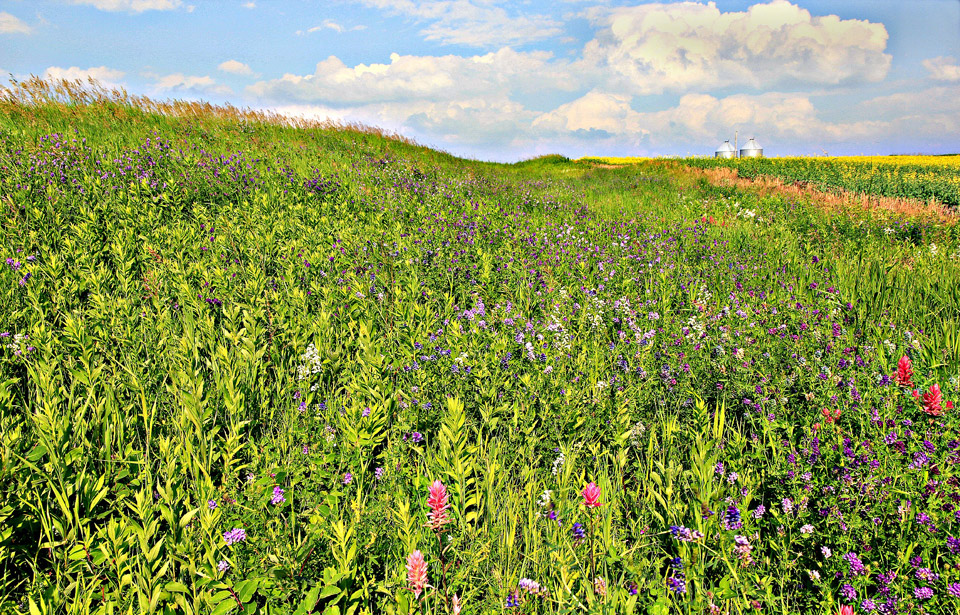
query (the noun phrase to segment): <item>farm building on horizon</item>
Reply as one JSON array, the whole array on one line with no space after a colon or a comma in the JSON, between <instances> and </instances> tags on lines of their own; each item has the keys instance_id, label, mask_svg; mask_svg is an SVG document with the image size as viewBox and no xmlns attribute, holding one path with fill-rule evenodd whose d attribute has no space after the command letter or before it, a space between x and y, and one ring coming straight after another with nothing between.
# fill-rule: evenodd
<instances>
[{"instance_id":1,"label":"farm building on horizon","mask_svg":"<svg viewBox=\"0 0 960 615\"><path fill-rule=\"evenodd\" d=\"M736 158L763 157L763 151L762 146L752 137L739 151L739 157L736 147L727 140L715 150L715 158L731 159Z\"/></svg>"},{"instance_id":2,"label":"farm building on horizon","mask_svg":"<svg viewBox=\"0 0 960 615\"><path fill-rule=\"evenodd\" d=\"M734 147L727 139L720 147L718 147L715 153L715 158L726 158L731 159L736 157L736 151Z\"/></svg>"},{"instance_id":3,"label":"farm building on horizon","mask_svg":"<svg viewBox=\"0 0 960 615\"><path fill-rule=\"evenodd\" d=\"M752 137L740 150L739 155L740 158L763 157L763 150L759 143Z\"/></svg>"}]
</instances>

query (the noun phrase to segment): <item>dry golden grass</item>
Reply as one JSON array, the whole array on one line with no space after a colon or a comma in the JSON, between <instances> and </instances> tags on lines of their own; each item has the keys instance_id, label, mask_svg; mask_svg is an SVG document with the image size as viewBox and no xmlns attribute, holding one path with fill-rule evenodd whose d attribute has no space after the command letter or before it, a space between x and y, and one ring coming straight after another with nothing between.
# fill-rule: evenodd
<instances>
[{"instance_id":1,"label":"dry golden grass","mask_svg":"<svg viewBox=\"0 0 960 615\"><path fill-rule=\"evenodd\" d=\"M132 111L189 119L257 123L304 129L342 130L369 134L416 145L413 140L398 134L359 123L292 117L275 112L242 108L229 104L216 105L208 102L173 99L158 101L145 96L130 94L123 88L107 88L93 78L72 80L61 79L49 80L36 76L23 80L12 79L9 86L0 86L0 113L30 118L42 107L56 106L60 111L71 113L78 117L85 114L98 115L108 113L118 120L128 119Z\"/></svg>"}]
</instances>

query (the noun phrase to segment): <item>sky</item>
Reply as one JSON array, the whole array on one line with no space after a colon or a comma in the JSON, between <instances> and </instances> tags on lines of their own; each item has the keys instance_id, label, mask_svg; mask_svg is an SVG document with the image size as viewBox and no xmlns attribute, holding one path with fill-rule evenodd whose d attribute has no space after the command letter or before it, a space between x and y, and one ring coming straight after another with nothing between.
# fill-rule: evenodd
<instances>
[{"instance_id":1,"label":"sky","mask_svg":"<svg viewBox=\"0 0 960 615\"><path fill-rule=\"evenodd\" d=\"M768 155L838 155L960 152L960 0L734 0L666 2L583 0L129 0L0 0L0 75L87 78L156 98L200 99L304 117L362 123L387 129L459 156L510 162L543 154L615 156L710 155L725 140L756 138Z\"/></svg>"}]
</instances>

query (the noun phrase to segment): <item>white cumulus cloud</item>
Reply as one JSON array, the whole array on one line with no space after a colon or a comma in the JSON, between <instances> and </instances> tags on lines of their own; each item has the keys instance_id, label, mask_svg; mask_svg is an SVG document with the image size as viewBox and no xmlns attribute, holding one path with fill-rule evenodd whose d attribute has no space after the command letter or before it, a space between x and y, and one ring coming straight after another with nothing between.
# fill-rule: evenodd
<instances>
[{"instance_id":1,"label":"white cumulus cloud","mask_svg":"<svg viewBox=\"0 0 960 615\"><path fill-rule=\"evenodd\" d=\"M177 73L162 75L145 71L144 76L153 80L152 86L154 90L162 93L171 92L186 92L223 94L231 94L232 90L227 86L218 83L211 76L194 76Z\"/></svg>"},{"instance_id":2,"label":"white cumulus cloud","mask_svg":"<svg viewBox=\"0 0 960 615\"><path fill-rule=\"evenodd\" d=\"M246 64L236 60L231 59L223 62L217 66L219 70L228 73L238 75L252 75L253 73L252 69Z\"/></svg>"},{"instance_id":3,"label":"white cumulus cloud","mask_svg":"<svg viewBox=\"0 0 960 615\"><path fill-rule=\"evenodd\" d=\"M923 61L923 65L929 72L932 79L939 81L952 82L956 82L960 81L960 64L957 59L949 56L941 56L939 57L927 59Z\"/></svg>"},{"instance_id":4,"label":"white cumulus cloud","mask_svg":"<svg viewBox=\"0 0 960 615\"><path fill-rule=\"evenodd\" d=\"M609 87L618 91L647 94L746 86L756 88L801 84L833 84L880 81L886 76L892 57L884 52L889 34L882 24L852 19L844 20L834 15L816 16L787 0L773 0L738 12L723 12L713 3L684 2L673 4L647 4L630 7L592 9L587 13L600 30L584 49L585 70L606 77Z\"/></svg>"},{"instance_id":5,"label":"white cumulus cloud","mask_svg":"<svg viewBox=\"0 0 960 615\"><path fill-rule=\"evenodd\" d=\"M477 56L419 56L391 54L389 63L360 64L350 67L334 55L318 63L314 73L306 75L287 74L279 79L258 82L247 88L247 93L256 97L287 102L322 103L339 106L394 102L461 100L486 96L492 99L553 91L571 91L577 87L570 79L562 64L553 60L549 52L520 52L505 47L499 51Z\"/></svg>"},{"instance_id":6,"label":"white cumulus cloud","mask_svg":"<svg viewBox=\"0 0 960 615\"><path fill-rule=\"evenodd\" d=\"M685 94L676 105L663 111L641 112L631 108L627 96L591 92L580 98L542 115L534 121L533 128L540 134L561 136L565 133L599 133L613 142L635 145L641 143L665 149L675 145L698 146L707 150L737 131L745 138L755 136L762 142L770 138L775 143L835 143L881 135L888 126L887 122L871 121L832 123L823 120L807 95L775 92L758 95L738 94L720 98L705 94Z\"/></svg>"},{"instance_id":7,"label":"white cumulus cloud","mask_svg":"<svg viewBox=\"0 0 960 615\"><path fill-rule=\"evenodd\" d=\"M43 76L47 79L52 79L81 80L85 82L92 78L99 82L102 85L108 87L116 87L121 85L121 81L125 75L123 71L107 67L107 66L92 67L84 69L76 66L65 68L55 66L51 66L46 69Z\"/></svg>"},{"instance_id":8,"label":"white cumulus cloud","mask_svg":"<svg viewBox=\"0 0 960 615\"><path fill-rule=\"evenodd\" d=\"M0 33L14 33L27 34L31 33L32 28L24 22L15 16L7 12L0 12Z\"/></svg>"},{"instance_id":9,"label":"white cumulus cloud","mask_svg":"<svg viewBox=\"0 0 960 615\"><path fill-rule=\"evenodd\" d=\"M602 136L615 136L626 137L628 141L639 142L649 135L650 131L644 124L644 115L630 108L630 96L596 91L592 91L575 100L562 105L550 112L544 113L535 119L532 125L535 130L544 133L561 135L565 133L602 133Z\"/></svg>"}]
</instances>

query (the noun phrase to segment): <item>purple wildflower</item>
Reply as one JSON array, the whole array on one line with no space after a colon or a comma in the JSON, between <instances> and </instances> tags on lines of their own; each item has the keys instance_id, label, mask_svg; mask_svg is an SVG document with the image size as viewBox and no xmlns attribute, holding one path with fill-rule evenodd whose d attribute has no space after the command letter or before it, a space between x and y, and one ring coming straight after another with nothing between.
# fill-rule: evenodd
<instances>
[{"instance_id":1,"label":"purple wildflower","mask_svg":"<svg viewBox=\"0 0 960 615\"><path fill-rule=\"evenodd\" d=\"M245 541L247 537L244 529L240 528L235 528L224 533L223 536L225 542L228 546Z\"/></svg>"}]
</instances>

